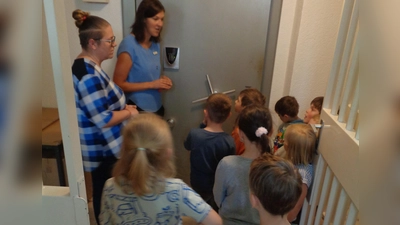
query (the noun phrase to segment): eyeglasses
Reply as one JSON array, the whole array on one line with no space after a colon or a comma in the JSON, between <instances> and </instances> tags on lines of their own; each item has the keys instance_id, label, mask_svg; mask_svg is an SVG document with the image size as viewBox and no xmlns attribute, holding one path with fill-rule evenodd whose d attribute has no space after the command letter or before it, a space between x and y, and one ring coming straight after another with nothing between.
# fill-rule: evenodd
<instances>
[{"instance_id":1,"label":"eyeglasses","mask_svg":"<svg viewBox=\"0 0 400 225\"><path fill-rule=\"evenodd\" d=\"M114 44L116 40L116 37L114 36L110 39L95 39L97 40L107 42L111 44Z\"/></svg>"}]
</instances>

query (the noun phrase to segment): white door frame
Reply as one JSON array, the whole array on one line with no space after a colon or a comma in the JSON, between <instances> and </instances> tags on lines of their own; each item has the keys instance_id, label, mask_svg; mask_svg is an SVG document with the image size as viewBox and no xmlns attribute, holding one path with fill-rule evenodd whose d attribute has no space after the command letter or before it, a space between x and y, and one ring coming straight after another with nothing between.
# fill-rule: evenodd
<instances>
[{"instance_id":1,"label":"white door frame","mask_svg":"<svg viewBox=\"0 0 400 225\"><path fill-rule=\"evenodd\" d=\"M64 1L54 0L43 0L44 9L44 13L47 25L51 59L56 90L57 102L61 127L65 158L69 187L64 187L42 186L42 214L43 224L51 224L55 225L68 224L90 225L89 218L87 200L83 169L75 104L73 84L71 72L71 63L69 50L68 41L67 26L64 5Z\"/></svg>"}]
</instances>

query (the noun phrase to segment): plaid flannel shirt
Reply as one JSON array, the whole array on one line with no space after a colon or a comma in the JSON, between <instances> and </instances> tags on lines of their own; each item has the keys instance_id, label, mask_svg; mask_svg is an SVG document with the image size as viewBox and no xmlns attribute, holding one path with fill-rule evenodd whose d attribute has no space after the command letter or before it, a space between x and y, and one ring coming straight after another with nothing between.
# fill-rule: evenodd
<instances>
[{"instance_id":1,"label":"plaid flannel shirt","mask_svg":"<svg viewBox=\"0 0 400 225\"><path fill-rule=\"evenodd\" d=\"M116 85L111 80L103 70L90 60L81 58L75 60L72 69L73 78L75 93L75 99L77 112L80 140L84 170L90 172L96 169L100 164L104 157L113 156L118 157L122 140L121 131L123 123L107 128L102 128L112 119L112 111L116 111L124 109L125 105L125 97L123 91Z\"/></svg>"}]
</instances>

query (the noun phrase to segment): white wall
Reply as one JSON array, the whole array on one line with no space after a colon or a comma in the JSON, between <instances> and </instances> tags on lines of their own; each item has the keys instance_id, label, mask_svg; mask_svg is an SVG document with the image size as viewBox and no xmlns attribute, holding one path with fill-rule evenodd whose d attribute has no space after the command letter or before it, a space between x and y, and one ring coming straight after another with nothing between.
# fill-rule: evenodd
<instances>
[{"instance_id":1,"label":"white wall","mask_svg":"<svg viewBox=\"0 0 400 225\"><path fill-rule=\"evenodd\" d=\"M275 126L279 125L281 122L274 111L274 105L280 98L286 95L290 95L296 97L300 106L299 117L303 118L305 111L314 97L324 95L330 71L336 43L336 39L340 21L343 0L333 1L303 0L298 1L283 1L281 23L279 32L275 64L270 99L270 108L273 114Z\"/></svg>"},{"instance_id":2,"label":"white wall","mask_svg":"<svg viewBox=\"0 0 400 225\"><path fill-rule=\"evenodd\" d=\"M70 48L71 60L72 62L81 51L78 34L78 29L75 25L72 16L73 10L80 9L89 12L94 15L99 16L107 20L111 24L118 43L123 39L122 28L121 0L111 0L108 4L92 3L86 3L81 0L69 1L65 1L65 9L66 19L68 26L68 38L69 42L64 44L68 44ZM43 84L42 95L42 107L57 107L56 94L54 86L54 82L50 60L47 37L47 30L43 19L43 69L42 80ZM113 59L107 60L102 63L102 67L109 76L112 77L116 61L116 56Z\"/></svg>"}]
</instances>

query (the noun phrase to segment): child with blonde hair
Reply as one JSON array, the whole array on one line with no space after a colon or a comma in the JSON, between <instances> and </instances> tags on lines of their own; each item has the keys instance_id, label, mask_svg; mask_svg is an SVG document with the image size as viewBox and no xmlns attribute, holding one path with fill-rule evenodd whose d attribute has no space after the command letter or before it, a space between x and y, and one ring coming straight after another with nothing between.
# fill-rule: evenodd
<instances>
[{"instance_id":1,"label":"child with blonde hair","mask_svg":"<svg viewBox=\"0 0 400 225\"><path fill-rule=\"evenodd\" d=\"M311 126L307 124L293 124L288 126L285 133L285 140L284 144L286 152L286 159L290 160L295 166L298 170L301 176L302 180L302 190L301 195L294 208L289 212L288 217L288 221L291 222L295 220L298 216L303 204L305 198L313 180L313 165L312 165L315 148L316 136Z\"/></svg>"},{"instance_id":2,"label":"child with blonde hair","mask_svg":"<svg viewBox=\"0 0 400 225\"><path fill-rule=\"evenodd\" d=\"M266 102L266 98L265 97L261 92L256 89L252 88L247 88L243 90L242 90L239 95L237 99L236 101L235 99L235 110L238 114L246 107L250 105L255 104L262 106L264 106ZM240 140L239 133L239 128L236 120L236 123L231 135L234 139L236 147L236 155L241 155L244 151L245 147L243 142Z\"/></svg>"},{"instance_id":3,"label":"child with blonde hair","mask_svg":"<svg viewBox=\"0 0 400 225\"><path fill-rule=\"evenodd\" d=\"M182 224L181 216L185 215L194 219L199 223L208 224L222 224L221 218L203 199L180 179L174 179L175 171L175 166L173 162L173 143L170 129L166 122L156 115L151 113L145 113L137 116L129 121L123 131L123 140L121 152L121 157L117 162L113 171L113 177L107 180L103 190L100 219L100 224L104 225L113 224L134 224L138 223L155 224Z\"/></svg>"}]
</instances>

